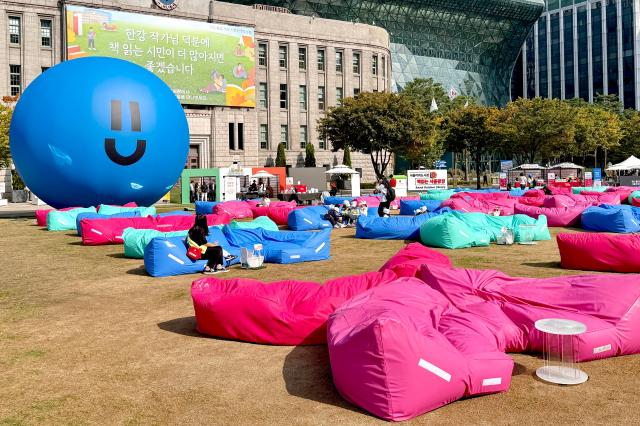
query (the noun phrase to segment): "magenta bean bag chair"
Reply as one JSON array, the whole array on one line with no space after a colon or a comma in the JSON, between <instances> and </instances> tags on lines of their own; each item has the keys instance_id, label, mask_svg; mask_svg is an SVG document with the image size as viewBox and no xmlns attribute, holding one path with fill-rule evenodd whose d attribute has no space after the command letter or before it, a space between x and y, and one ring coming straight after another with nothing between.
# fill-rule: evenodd
<instances>
[{"instance_id":1,"label":"magenta bean bag chair","mask_svg":"<svg viewBox=\"0 0 640 426\"><path fill-rule=\"evenodd\" d=\"M587 332L571 337L576 353L576 361L581 362L640 352L640 275L624 276L612 275L568 276L542 279L510 277L498 271L454 269L435 265L424 265L416 278L401 278L385 285L372 288L346 302L330 315L327 325L329 353L334 382L341 395L354 404L383 419L396 421L407 420L464 397L506 391L510 384L513 362L504 352L520 352L539 353L543 348L544 335L535 329L535 321L546 318L556 318L580 321L587 326Z\"/></svg>"},{"instance_id":2,"label":"magenta bean bag chair","mask_svg":"<svg viewBox=\"0 0 640 426\"><path fill-rule=\"evenodd\" d=\"M242 201L227 201L216 205L213 209L213 214L219 215L224 214L228 215L232 219L253 218L253 214L249 203Z\"/></svg>"},{"instance_id":3,"label":"magenta bean bag chair","mask_svg":"<svg viewBox=\"0 0 640 426\"><path fill-rule=\"evenodd\" d=\"M411 243L400 250L383 265L379 270L381 272L389 270L394 272L399 277L415 277L417 272L423 264L427 264L440 265L446 267L452 267L451 262L447 256L433 249L426 247L419 243Z\"/></svg>"},{"instance_id":4,"label":"magenta bean bag chair","mask_svg":"<svg viewBox=\"0 0 640 426\"><path fill-rule=\"evenodd\" d=\"M56 210L57 209L39 209L35 211L36 222L37 226L46 227L47 225L47 216L49 212ZM65 208L57 210L58 211L67 211L72 210L76 208L81 208L79 207L67 207L69 208Z\"/></svg>"},{"instance_id":5,"label":"magenta bean bag chair","mask_svg":"<svg viewBox=\"0 0 640 426\"><path fill-rule=\"evenodd\" d=\"M627 202L630 195L635 191L639 189L638 187L626 186L621 186L617 187L611 187L606 190L607 193L616 193L620 198L621 203L623 203Z\"/></svg>"},{"instance_id":6,"label":"magenta bean bag chair","mask_svg":"<svg viewBox=\"0 0 640 426\"><path fill-rule=\"evenodd\" d=\"M442 202L441 207L449 207L454 210L465 212L478 212L486 214L491 214L496 208L500 208L500 216L510 216L514 214L514 206L516 203L516 199L512 198L481 199L477 198L456 198L452 197Z\"/></svg>"},{"instance_id":7,"label":"magenta bean bag chair","mask_svg":"<svg viewBox=\"0 0 640 426\"><path fill-rule=\"evenodd\" d=\"M592 205L607 204L616 205L621 204L621 199L618 193L612 192L601 192L585 191L581 191L579 195L584 197L586 201Z\"/></svg>"},{"instance_id":8,"label":"magenta bean bag chair","mask_svg":"<svg viewBox=\"0 0 640 426\"><path fill-rule=\"evenodd\" d=\"M416 278L400 278L392 283L374 288L352 299L338 308L328 319L328 344L333 380L338 391L348 401L385 420L404 421L440 407L463 397L506 391L509 387L514 363L512 359L496 347L496 339L485 324L496 320L467 312L460 312L440 293Z\"/></svg>"},{"instance_id":9,"label":"magenta bean bag chair","mask_svg":"<svg viewBox=\"0 0 640 426\"><path fill-rule=\"evenodd\" d=\"M511 198L509 192L490 192L486 193L482 192L460 192L452 194L451 198L475 199L482 200L502 200L506 199Z\"/></svg>"},{"instance_id":10,"label":"magenta bean bag chair","mask_svg":"<svg viewBox=\"0 0 640 426\"><path fill-rule=\"evenodd\" d=\"M291 212L298 208L294 205L290 205L288 206L281 206L269 207L268 214L267 216L272 220L279 226L284 226L288 225L288 217Z\"/></svg>"},{"instance_id":11,"label":"magenta bean bag chair","mask_svg":"<svg viewBox=\"0 0 640 426\"><path fill-rule=\"evenodd\" d=\"M560 252L561 264L563 268L568 269L597 271L630 272L640 273L640 234L616 235L601 233L590 233L568 234L563 233L557 235L557 241Z\"/></svg>"},{"instance_id":12,"label":"magenta bean bag chair","mask_svg":"<svg viewBox=\"0 0 640 426\"><path fill-rule=\"evenodd\" d=\"M582 206L585 208L591 204L587 202L585 197L581 195L567 194L561 195L554 195L545 197L543 202L542 207L549 208L565 208L569 207Z\"/></svg>"},{"instance_id":13,"label":"magenta bean bag chair","mask_svg":"<svg viewBox=\"0 0 640 426\"><path fill-rule=\"evenodd\" d=\"M632 206L639 207L640 207L640 198L632 198Z\"/></svg>"},{"instance_id":14,"label":"magenta bean bag chair","mask_svg":"<svg viewBox=\"0 0 640 426\"><path fill-rule=\"evenodd\" d=\"M265 216L269 216L269 211L271 208L282 207L288 207L292 209L296 207L297 205L295 201L287 202L278 201L276 202L270 202L269 206L265 206L251 205L250 208L252 212L252 216L254 219L258 217Z\"/></svg>"},{"instance_id":15,"label":"magenta bean bag chair","mask_svg":"<svg viewBox=\"0 0 640 426\"><path fill-rule=\"evenodd\" d=\"M194 224L195 216L176 215L174 216L156 216L121 218L105 218L95 219L87 218L80 221L82 236L82 244L91 246L113 244L123 244L122 234L125 228L146 229L151 229L163 232L167 232L182 231L190 229ZM231 219L228 215L223 214L219 215L206 215L208 226L229 224Z\"/></svg>"},{"instance_id":16,"label":"magenta bean bag chair","mask_svg":"<svg viewBox=\"0 0 640 426\"><path fill-rule=\"evenodd\" d=\"M359 205L361 201L365 201L366 202L368 207L377 207L380 205L381 199L380 197L372 196L362 196L354 199L355 202ZM398 207L399 205L399 200L398 202Z\"/></svg>"},{"instance_id":17,"label":"magenta bean bag chair","mask_svg":"<svg viewBox=\"0 0 640 426\"><path fill-rule=\"evenodd\" d=\"M203 334L235 340L276 345L305 345L322 344L326 342L326 322L329 315L335 308L354 296L370 288L393 281L397 277L390 271L368 273L329 280L322 285L318 283L292 280L276 282L270 284L247 278L224 280L213 278L203 278L193 282L191 291L198 331Z\"/></svg>"},{"instance_id":18,"label":"magenta bean bag chair","mask_svg":"<svg viewBox=\"0 0 640 426\"><path fill-rule=\"evenodd\" d=\"M521 203L516 203L514 210L514 214L524 214L537 219L541 215L545 215L547 218L547 225L550 227L572 227L579 226L582 212L586 209L586 205L578 205L571 207L540 207L525 205Z\"/></svg>"},{"instance_id":19,"label":"magenta bean bag chair","mask_svg":"<svg viewBox=\"0 0 640 426\"><path fill-rule=\"evenodd\" d=\"M552 194L553 195L565 195L573 193L570 186L564 186L548 185L547 188Z\"/></svg>"}]
</instances>

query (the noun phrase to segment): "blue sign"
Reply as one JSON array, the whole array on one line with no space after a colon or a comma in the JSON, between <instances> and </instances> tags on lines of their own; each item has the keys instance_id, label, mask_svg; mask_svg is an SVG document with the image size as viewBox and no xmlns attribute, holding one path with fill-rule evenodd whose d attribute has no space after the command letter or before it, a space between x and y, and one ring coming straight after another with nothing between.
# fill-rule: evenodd
<instances>
[{"instance_id":1,"label":"blue sign","mask_svg":"<svg viewBox=\"0 0 640 426\"><path fill-rule=\"evenodd\" d=\"M593 174L593 179L594 181L598 181L602 180L601 168L595 168L593 170L592 168Z\"/></svg>"},{"instance_id":2,"label":"blue sign","mask_svg":"<svg viewBox=\"0 0 640 426\"><path fill-rule=\"evenodd\" d=\"M447 165L446 161L442 160L438 160L436 161L435 162L435 167L438 169L443 169L447 167Z\"/></svg>"}]
</instances>

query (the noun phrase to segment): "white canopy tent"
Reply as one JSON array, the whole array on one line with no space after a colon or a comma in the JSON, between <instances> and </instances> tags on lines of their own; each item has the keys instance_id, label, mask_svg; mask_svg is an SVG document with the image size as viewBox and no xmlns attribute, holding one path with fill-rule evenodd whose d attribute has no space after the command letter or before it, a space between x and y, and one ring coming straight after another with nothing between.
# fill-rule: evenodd
<instances>
[{"instance_id":1,"label":"white canopy tent","mask_svg":"<svg viewBox=\"0 0 640 426\"><path fill-rule=\"evenodd\" d=\"M577 169L581 170L585 168L583 167L571 162L564 162L548 167L548 169Z\"/></svg>"},{"instance_id":2,"label":"white canopy tent","mask_svg":"<svg viewBox=\"0 0 640 426\"><path fill-rule=\"evenodd\" d=\"M336 175L334 174L343 175L351 175L351 196L356 197L360 196L360 176L358 172L352 169L345 165L341 164L326 171L325 173L331 175Z\"/></svg>"},{"instance_id":3,"label":"white canopy tent","mask_svg":"<svg viewBox=\"0 0 640 426\"><path fill-rule=\"evenodd\" d=\"M259 171L252 175L251 178L263 178L267 179L276 177L272 174L271 174L264 170L259 170Z\"/></svg>"},{"instance_id":4,"label":"white canopy tent","mask_svg":"<svg viewBox=\"0 0 640 426\"><path fill-rule=\"evenodd\" d=\"M614 165L605 169L608 171L619 171L640 170L640 159L632 155L628 158L622 162Z\"/></svg>"}]
</instances>

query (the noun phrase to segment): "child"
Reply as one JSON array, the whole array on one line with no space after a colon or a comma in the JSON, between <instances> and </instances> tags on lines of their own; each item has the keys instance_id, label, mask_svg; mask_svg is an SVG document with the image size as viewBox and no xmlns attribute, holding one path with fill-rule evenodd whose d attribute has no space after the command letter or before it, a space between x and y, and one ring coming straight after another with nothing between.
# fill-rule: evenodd
<instances>
[{"instance_id":1,"label":"child","mask_svg":"<svg viewBox=\"0 0 640 426\"><path fill-rule=\"evenodd\" d=\"M339 213L339 208L336 206L330 205L327 214L324 215L323 219L329 221L333 227L334 228L339 228L343 227L342 224L342 217Z\"/></svg>"},{"instance_id":2,"label":"child","mask_svg":"<svg viewBox=\"0 0 640 426\"><path fill-rule=\"evenodd\" d=\"M353 201L349 210L349 215L352 222L354 224L356 223L360 214L360 210L358 208L356 201Z\"/></svg>"},{"instance_id":3,"label":"child","mask_svg":"<svg viewBox=\"0 0 640 426\"><path fill-rule=\"evenodd\" d=\"M350 226L352 221L349 212L350 214L350 203L347 199L343 202L343 206L340 212L340 213L342 217L342 222L343 226Z\"/></svg>"},{"instance_id":4,"label":"child","mask_svg":"<svg viewBox=\"0 0 640 426\"><path fill-rule=\"evenodd\" d=\"M368 207L366 201L361 201L359 205L360 215L361 216L367 216L368 214Z\"/></svg>"}]
</instances>

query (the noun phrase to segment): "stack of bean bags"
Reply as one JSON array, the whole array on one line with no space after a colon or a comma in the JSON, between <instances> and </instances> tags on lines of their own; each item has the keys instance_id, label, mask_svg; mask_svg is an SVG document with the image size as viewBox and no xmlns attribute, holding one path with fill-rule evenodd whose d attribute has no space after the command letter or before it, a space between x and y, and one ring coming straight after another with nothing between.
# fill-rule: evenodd
<instances>
[{"instance_id":1,"label":"stack of bean bags","mask_svg":"<svg viewBox=\"0 0 640 426\"><path fill-rule=\"evenodd\" d=\"M293 210L289 214L287 220L287 225L290 230L299 231L303 231L318 230L326 228L330 229L332 226L330 222L323 217L328 213L329 206L323 205L321 206L312 206Z\"/></svg>"},{"instance_id":2,"label":"stack of bean bags","mask_svg":"<svg viewBox=\"0 0 640 426\"><path fill-rule=\"evenodd\" d=\"M425 206L428 212L432 212L438 209L441 205L441 201L437 200L423 200L401 199L399 205L399 215L415 215L416 210L420 209Z\"/></svg>"},{"instance_id":3,"label":"stack of bean bags","mask_svg":"<svg viewBox=\"0 0 640 426\"><path fill-rule=\"evenodd\" d=\"M547 226L547 218L543 215L535 219L525 215L501 216L486 215L481 213L463 213L455 211L448 214L432 218L423 224L420 228L420 236L422 243L428 246L452 249L464 248L488 245L492 242L496 242L501 233L503 228L512 230L514 234L514 240L518 242L525 239L522 233L521 225L533 225L526 239L530 238L534 241L543 240L550 240L550 235Z\"/></svg>"},{"instance_id":4,"label":"stack of bean bags","mask_svg":"<svg viewBox=\"0 0 640 426\"><path fill-rule=\"evenodd\" d=\"M626 233L635 233L640 232L640 208L624 205L610 205L604 204L597 207L595 206L590 207L583 211L581 218L582 227L586 230L601 232Z\"/></svg>"},{"instance_id":5,"label":"stack of bean bags","mask_svg":"<svg viewBox=\"0 0 640 426\"><path fill-rule=\"evenodd\" d=\"M251 342L281 345L319 344L327 340L333 379L340 394L350 402L383 419L398 421L410 419L464 397L508 391L514 362L505 352L542 353L545 335L533 326L537 320L548 318L575 320L586 325L589 332L570 337L576 361L581 362L640 352L640 299L640 276L616 276L610 275L559 277L542 279L509 277L501 272L452 268L447 258L431 250L415 251L411 246L400 251L380 271L330 280L323 286L314 282L284 281L267 284L256 280L204 278L193 282L191 291L198 331L212 336Z\"/></svg>"},{"instance_id":6,"label":"stack of bean bags","mask_svg":"<svg viewBox=\"0 0 640 426\"><path fill-rule=\"evenodd\" d=\"M420 200L434 200L443 201L448 199L456 192L453 190L429 190L425 193L420 193Z\"/></svg>"},{"instance_id":7,"label":"stack of bean bags","mask_svg":"<svg viewBox=\"0 0 640 426\"><path fill-rule=\"evenodd\" d=\"M278 225L287 225L288 216L290 212L297 208L296 201L290 202L272 202L267 206L252 205L250 208L252 213L252 218L267 216Z\"/></svg>"},{"instance_id":8,"label":"stack of bean bags","mask_svg":"<svg viewBox=\"0 0 640 426\"><path fill-rule=\"evenodd\" d=\"M124 245L124 253L125 257L134 258L143 258L145 248L153 238L183 237L187 236L188 230L184 230L169 232L164 232L152 229L143 229L127 228L122 232L122 237ZM277 225L267 217L260 217L251 221L233 221L228 225L233 229L239 229L262 228L267 230L278 231L279 229ZM224 225L214 225L213 227L220 228Z\"/></svg>"},{"instance_id":9,"label":"stack of bean bags","mask_svg":"<svg viewBox=\"0 0 640 426\"><path fill-rule=\"evenodd\" d=\"M220 204L220 202L199 201L195 201L195 214L212 214L213 210L216 205Z\"/></svg>"},{"instance_id":10,"label":"stack of bean bags","mask_svg":"<svg viewBox=\"0 0 640 426\"><path fill-rule=\"evenodd\" d=\"M188 230L194 225L195 219L194 215L186 216L182 215L164 216L155 216L122 218L93 219L88 218L80 220L80 226L83 245L92 245L123 244L123 233L126 228L147 229L151 229L163 232L170 232ZM208 226L216 225L227 224L231 221L229 216L225 215L206 215Z\"/></svg>"},{"instance_id":11,"label":"stack of bean bags","mask_svg":"<svg viewBox=\"0 0 640 426\"><path fill-rule=\"evenodd\" d=\"M511 197L508 192L460 192L452 195L449 199L442 202L441 206L464 212L476 212L488 214L498 209L501 216L510 216L514 214L514 206L516 203L516 199Z\"/></svg>"},{"instance_id":12,"label":"stack of bean bags","mask_svg":"<svg viewBox=\"0 0 640 426\"><path fill-rule=\"evenodd\" d=\"M560 253L562 267L566 269L623 272L640 272L640 256L636 255L640 252L640 235L635 234L625 235L615 235L599 233L578 233L574 234L558 234L557 241ZM624 291L617 288L616 293Z\"/></svg>"},{"instance_id":13,"label":"stack of bean bags","mask_svg":"<svg viewBox=\"0 0 640 426\"><path fill-rule=\"evenodd\" d=\"M241 248L252 250L255 244L262 244L265 262L286 264L329 259L330 253L330 229L317 232L269 231L260 228L254 229L234 229L226 226L221 229L212 228L208 237L208 241L212 242L216 241L224 250L239 257ZM169 238L155 238L145 247L144 262L146 271L152 276L158 277L202 272L207 261L202 260L194 262L186 256L187 247L184 237L171 237Z\"/></svg>"},{"instance_id":14,"label":"stack of bean bags","mask_svg":"<svg viewBox=\"0 0 640 426\"><path fill-rule=\"evenodd\" d=\"M434 212L424 213L417 216L411 216L393 215L388 217L368 216L360 216L357 221L355 238L366 239L399 240L417 240L420 235L420 227L431 218L450 211L447 207Z\"/></svg>"}]
</instances>

